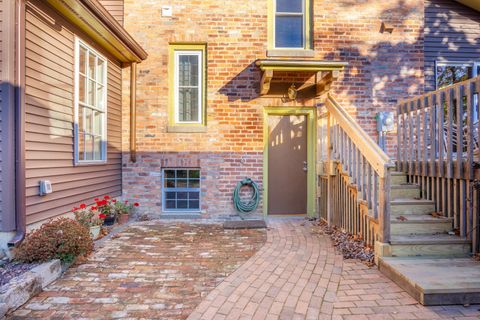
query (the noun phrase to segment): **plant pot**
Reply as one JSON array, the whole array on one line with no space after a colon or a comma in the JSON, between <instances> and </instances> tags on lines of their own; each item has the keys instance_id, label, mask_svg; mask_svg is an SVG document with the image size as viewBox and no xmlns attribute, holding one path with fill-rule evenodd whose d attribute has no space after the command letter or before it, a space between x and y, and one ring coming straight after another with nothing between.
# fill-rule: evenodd
<instances>
[{"instance_id":1,"label":"plant pot","mask_svg":"<svg viewBox=\"0 0 480 320\"><path fill-rule=\"evenodd\" d=\"M106 226L112 226L115 222L115 216L107 216L104 220L103 225Z\"/></svg>"},{"instance_id":2,"label":"plant pot","mask_svg":"<svg viewBox=\"0 0 480 320\"><path fill-rule=\"evenodd\" d=\"M99 226L91 226L90 229L90 234L92 239L94 240L98 238L100 232L101 226L97 225Z\"/></svg>"},{"instance_id":3,"label":"plant pot","mask_svg":"<svg viewBox=\"0 0 480 320\"><path fill-rule=\"evenodd\" d=\"M128 222L129 218L129 214L120 214L118 217L118 223L120 224L124 224Z\"/></svg>"}]
</instances>

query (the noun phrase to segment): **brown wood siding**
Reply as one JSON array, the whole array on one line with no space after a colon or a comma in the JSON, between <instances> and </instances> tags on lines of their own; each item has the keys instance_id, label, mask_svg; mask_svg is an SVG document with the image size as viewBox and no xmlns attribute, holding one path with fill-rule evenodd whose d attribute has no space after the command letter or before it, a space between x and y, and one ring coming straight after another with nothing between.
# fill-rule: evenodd
<instances>
[{"instance_id":1,"label":"brown wood siding","mask_svg":"<svg viewBox=\"0 0 480 320\"><path fill-rule=\"evenodd\" d=\"M27 223L31 224L69 211L72 207L82 202L91 203L94 198L107 194L117 196L121 194L121 69L119 63L109 58L108 79L108 115L107 119L108 129L108 163L103 165L74 166L73 126L74 114L74 51L75 35L90 43L86 37L70 25L57 14L39 1L32 1L27 5L26 44L26 106L27 110L26 121L27 138L26 145L26 187ZM40 180L51 180L53 189L53 193L45 197L38 196L38 184ZM98 47L93 46L107 57Z\"/></svg>"},{"instance_id":2,"label":"brown wood siding","mask_svg":"<svg viewBox=\"0 0 480 320\"><path fill-rule=\"evenodd\" d=\"M98 0L121 25L123 25L124 17L124 0Z\"/></svg>"},{"instance_id":3,"label":"brown wood siding","mask_svg":"<svg viewBox=\"0 0 480 320\"><path fill-rule=\"evenodd\" d=\"M3 40L4 31L3 14L3 0L0 0L0 222L1 230L3 230L4 219L3 214L5 214L3 206L4 202L4 188L3 169L3 159L2 148L5 141L4 140L2 127L4 125L2 108L4 103L3 98L3 88L5 84L4 81L4 76L2 72L3 58L3 49L4 45Z\"/></svg>"},{"instance_id":4,"label":"brown wood siding","mask_svg":"<svg viewBox=\"0 0 480 320\"><path fill-rule=\"evenodd\" d=\"M435 61L474 62L480 62L480 13L463 5L451 0L425 0L425 40L424 44L425 56L425 66L426 90L435 90L435 80L434 75Z\"/></svg>"}]
</instances>

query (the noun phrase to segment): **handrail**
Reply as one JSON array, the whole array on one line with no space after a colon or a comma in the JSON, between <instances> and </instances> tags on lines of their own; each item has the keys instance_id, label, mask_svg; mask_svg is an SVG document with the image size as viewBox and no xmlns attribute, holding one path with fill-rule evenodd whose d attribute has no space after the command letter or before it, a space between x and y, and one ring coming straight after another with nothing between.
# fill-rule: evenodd
<instances>
[{"instance_id":1,"label":"handrail","mask_svg":"<svg viewBox=\"0 0 480 320\"><path fill-rule=\"evenodd\" d=\"M381 178L385 177L387 169L396 167L394 163L390 158L359 125L339 104L329 93L326 105L327 109L334 117L337 122L355 144L362 154Z\"/></svg>"}]
</instances>

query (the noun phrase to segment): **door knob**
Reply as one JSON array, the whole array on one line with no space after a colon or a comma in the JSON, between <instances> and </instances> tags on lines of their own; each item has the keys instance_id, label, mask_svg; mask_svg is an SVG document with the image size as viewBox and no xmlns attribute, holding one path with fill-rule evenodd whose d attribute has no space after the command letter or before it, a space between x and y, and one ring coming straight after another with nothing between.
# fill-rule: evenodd
<instances>
[{"instance_id":1,"label":"door knob","mask_svg":"<svg viewBox=\"0 0 480 320\"><path fill-rule=\"evenodd\" d=\"M308 170L308 165L307 161L303 161L303 171L307 172Z\"/></svg>"}]
</instances>

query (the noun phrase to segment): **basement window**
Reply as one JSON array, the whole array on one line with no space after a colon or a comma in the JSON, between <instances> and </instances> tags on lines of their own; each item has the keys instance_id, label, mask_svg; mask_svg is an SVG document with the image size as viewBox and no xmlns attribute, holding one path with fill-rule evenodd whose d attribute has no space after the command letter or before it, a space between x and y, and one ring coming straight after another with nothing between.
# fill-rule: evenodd
<instances>
[{"instance_id":1,"label":"basement window","mask_svg":"<svg viewBox=\"0 0 480 320\"><path fill-rule=\"evenodd\" d=\"M163 211L187 211L200 212L200 169L179 169L171 168L169 169L163 169L163 196L162 194Z\"/></svg>"},{"instance_id":2,"label":"basement window","mask_svg":"<svg viewBox=\"0 0 480 320\"><path fill-rule=\"evenodd\" d=\"M74 116L75 164L104 163L107 159L107 154L106 150L107 140L106 128L107 110L107 60L93 49L77 38L75 50L75 101Z\"/></svg>"}]
</instances>

